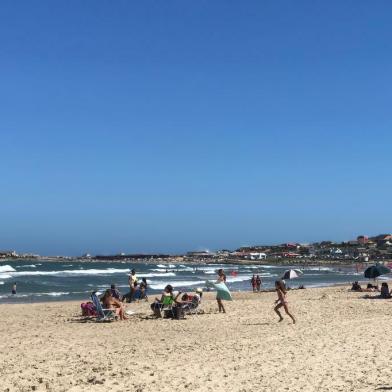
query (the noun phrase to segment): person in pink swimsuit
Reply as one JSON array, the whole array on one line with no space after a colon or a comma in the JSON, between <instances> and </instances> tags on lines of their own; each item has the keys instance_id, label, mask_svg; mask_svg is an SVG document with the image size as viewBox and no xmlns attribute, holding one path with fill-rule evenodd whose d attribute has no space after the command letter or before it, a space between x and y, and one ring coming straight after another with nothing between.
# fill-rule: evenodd
<instances>
[{"instance_id":1,"label":"person in pink swimsuit","mask_svg":"<svg viewBox=\"0 0 392 392\"><path fill-rule=\"evenodd\" d=\"M293 315L289 312L287 299L286 298L286 289L284 284L283 281L279 280L280 281L275 281L275 288L277 292L278 298L275 302L276 306L275 306L274 310L277 314L279 317L279 321L280 323L283 319L283 318L279 310L282 306L284 308L285 312L292 320L295 325L296 321Z\"/></svg>"}]
</instances>

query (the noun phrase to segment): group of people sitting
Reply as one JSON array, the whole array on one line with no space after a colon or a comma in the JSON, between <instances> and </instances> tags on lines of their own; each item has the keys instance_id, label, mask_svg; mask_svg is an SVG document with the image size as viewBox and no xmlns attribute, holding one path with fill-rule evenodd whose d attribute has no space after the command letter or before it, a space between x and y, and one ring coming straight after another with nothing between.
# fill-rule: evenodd
<instances>
[{"instance_id":1,"label":"group of people sitting","mask_svg":"<svg viewBox=\"0 0 392 392\"><path fill-rule=\"evenodd\" d=\"M351 289L352 291L363 292L380 292L380 298L387 299L392 298L392 289L390 292L389 287L387 282L382 282L381 287L381 289L379 289L378 285L373 285L370 283L368 283L366 288L362 288L358 281L355 281L352 285Z\"/></svg>"},{"instance_id":2,"label":"group of people sitting","mask_svg":"<svg viewBox=\"0 0 392 392\"><path fill-rule=\"evenodd\" d=\"M131 283L130 286L130 291L122 297L122 301L125 302L132 302L138 300L148 300L147 293L147 282L146 278L142 278L141 282L140 283L136 280Z\"/></svg>"},{"instance_id":3,"label":"group of people sitting","mask_svg":"<svg viewBox=\"0 0 392 392\"><path fill-rule=\"evenodd\" d=\"M155 316L160 317L182 318L186 314L194 310L199 306L203 292L202 288L197 288L193 294L175 291L171 285L167 285L164 290L160 298L155 298L155 300L150 306ZM111 309L115 311L117 317L121 320L127 320L126 314L125 303L130 298L129 294L123 296L113 283L110 289L108 289L98 298L102 305L102 308L106 310ZM82 313L83 316L97 316L97 310L92 302L81 303ZM143 279L138 289L131 298L146 298L146 288L142 284L144 280Z\"/></svg>"},{"instance_id":4,"label":"group of people sitting","mask_svg":"<svg viewBox=\"0 0 392 392\"><path fill-rule=\"evenodd\" d=\"M193 294L185 293L179 291L175 292L173 287L169 283L165 288L160 298L155 298L155 300L150 306L153 313L156 317L163 317L181 318L184 314L188 313L197 308L200 303L202 297L203 291L201 288L197 288Z\"/></svg>"}]
</instances>

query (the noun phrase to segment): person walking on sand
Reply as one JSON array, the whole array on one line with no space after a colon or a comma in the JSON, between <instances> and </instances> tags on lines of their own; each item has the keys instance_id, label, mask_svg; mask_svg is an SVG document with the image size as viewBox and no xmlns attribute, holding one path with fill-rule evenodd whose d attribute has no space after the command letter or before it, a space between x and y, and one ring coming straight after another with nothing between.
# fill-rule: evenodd
<instances>
[{"instance_id":1,"label":"person walking on sand","mask_svg":"<svg viewBox=\"0 0 392 392\"><path fill-rule=\"evenodd\" d=\"M256 277L256 287L258 292L260 292L262 282L260 277L258 274Z\"/></svg>"},{"instance_id":2,"label":"person walking on sand","mask_svg":"<svg viewBox=\"0 0 392 392\"><path fill-rule=\"evenodd\" d=\"M279 317L279 322L280 322L284 319L279 311L279 310L282 306L284 308L285 312L292 320L295 325L296 321L294 317L289 311L288 307L288 303L286 299L286 290L284 284L282 280L278 280L280 281L275 281L275 287L278 297L278 299L274 302L278 305L275 306L274 310L277 314Z\"/></svg>"},{"instance_id":3,"label":"person walking on sand","mask_svg":"<svg viewBox=\"0 0 392 392\"><path fill-rule=\"evenodd\" d=\"M256 277L254 274L251 279L251 285L254 293L255 291L256 293Z\"/></svg>"},{"instance_id":4,"label":"person walking on sand","mask_svg":"<svg viewBox=\"0 0 392 392\"><path fill-rule=\"evenodd\" d=\"M226 276L224 273L223 269L219 269L218 272L218 277L216 283L221 283L225 284L226 282ZM217 292L216 300L217 300L219 312L227 313L226 312L224 306L222 302L222 298L220 296L219 292Z\"/></svg>"},{"instance_id":5,"label":"person walking on sand","mask_svg":"<svg viewBox=\"0 0 392 392\"><path fill-rule=\"evenodd\" d=\"M11 295L16 295L17 293L17 283L15 282L12 287L11 293L13 294Z\"/></svg>"}]
</instances>

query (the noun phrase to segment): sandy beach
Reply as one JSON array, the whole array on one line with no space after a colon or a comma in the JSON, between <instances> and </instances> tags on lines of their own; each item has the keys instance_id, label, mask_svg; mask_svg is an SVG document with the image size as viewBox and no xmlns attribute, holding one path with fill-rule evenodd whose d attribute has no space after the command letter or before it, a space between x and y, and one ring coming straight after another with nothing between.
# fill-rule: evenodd
<instances>
[{"instance_id":1,"label":"sandy beach","mask_svg":"<svg viewBox=\"0 0 392 392\"><path fill-rule=\"evenodd\" d=\"M211 292L204 297L202 307L205 314L189 316L184 320L148 319L150 312L148 303L128 304L137 314L126 321L108 323L84 322L80 315L80 302L68 302L0 305L2 316L0 322L1 387L2 391L164 391L354 391L392 390L391 348L392 334L391 324L392 300L364 299L362 293L350 292L344 287L289 291L289 304L298 321L295 326L287 316L280 324L272 309L276 293L234 293L234 302L226 303L228 314L219 314Z\"/></svg>"}]
</instances>

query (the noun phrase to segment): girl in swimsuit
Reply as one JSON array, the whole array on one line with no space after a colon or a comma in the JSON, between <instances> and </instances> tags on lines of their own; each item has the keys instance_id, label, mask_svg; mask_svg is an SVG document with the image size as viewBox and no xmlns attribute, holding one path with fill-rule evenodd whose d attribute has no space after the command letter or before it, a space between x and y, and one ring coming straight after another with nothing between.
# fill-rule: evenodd
<instances>
[{"instance_id":1,"label":"girl in swimsuit","mask_svg":"<svg viewBox=\"0 0 392 392\"><path fill-rule=\"evenodd\" d=\"M217 283L226 283L226 275L224 274L223 269L219 269L218 272L218 278L216 282ZM217 300L219 312L221 312L226 313L224 306L222 302L222 298L220 297L219 293L217 293L216 300Z\"/></svg>"},{"instance_id":2,"label":"girl in swimsuit","mask_svg":"<svg viewBox=\"0 0 392 392\"><path fill-rule=\"evenodd\" d=\"M289 312L288 307L288 303L286 299L286 290L283 282L281 280L279 281L275 281L275 288L277 292L278 298L275 302L277 304L274 309L274 311L278 314L280 323L283 319L283 318L279 310L282 306L284 309L286 314L292 319L294 324L295 324L296 321L293 315Z\"/></svg>"}]
</instances>

